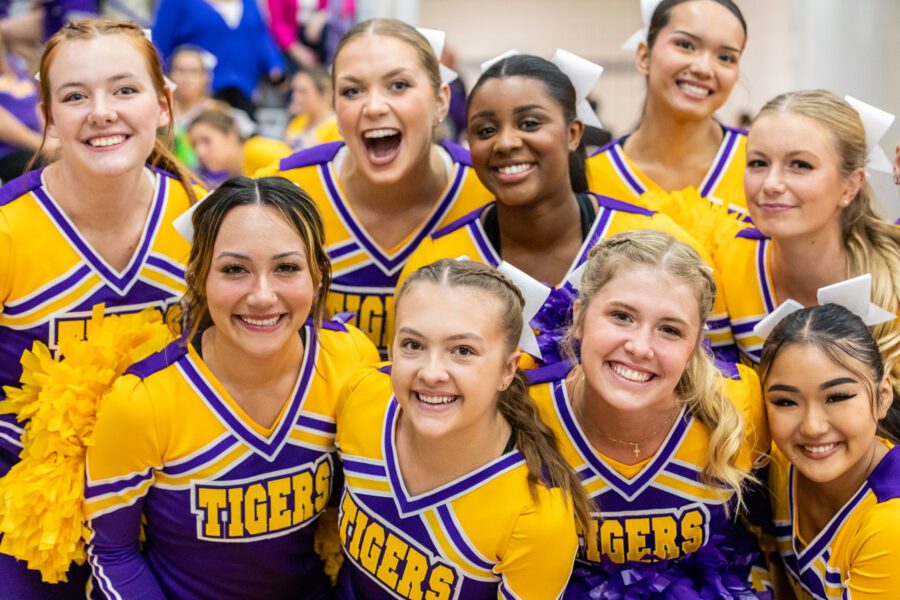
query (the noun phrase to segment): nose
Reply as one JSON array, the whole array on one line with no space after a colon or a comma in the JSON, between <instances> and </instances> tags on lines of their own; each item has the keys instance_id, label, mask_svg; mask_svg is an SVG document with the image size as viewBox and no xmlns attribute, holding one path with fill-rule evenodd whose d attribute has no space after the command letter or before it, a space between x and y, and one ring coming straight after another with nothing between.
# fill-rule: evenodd
<instances>
[{"instance_id":1,"label":"nose","mask_svg":"<svg viewBox=\"0 0 900 600\"><path fill-rule=\"evenodd\" d=\"M784 192L784 183L781 169L774 165L769 167L769 168L763 183L763 191L768 195L778 195Z\"/></svg>"},{"instance_id":2,"label":"nose","mask_svg":"<svg viewBox=\"0 0 900 600\"><path fill-rule=\"evenodd\" d=\"M100 125L115 121L117 115L111 101L104 94L98 94L92 99L90 116L91 124Z\"/></svg>"},{"instance_id":3,"label":"nose","mask_svg":"<svg viewBox=\"0 0 900 600\"><path fill-rule=\"evenodd\" d=\"M827 415L823 409L814 405L809 405L804 412L802 421L800 425L800 434L806 438L813 439L821 437L827 433L830 427Z\"/></svg>"},{"instance_id":4,"label":"nose","mask_svg":"<svg viewBox=\"0 0 900 600\"><path fill-rule=\"evenodd\" d=\"M448 373L443 361L441 353L433 351L425 353L419 372L419 377L424 384L433 384L442 382L448 380Z\"/></svg>"},{"instance_id":5,"label":"nose","mask_svg":"<svg viewBox=\"0 0 900 600\"><path fill-rule=\"evenodd\" d=\"M521 139L517 131L512 127L505 126L500 128L496 140L496 150L504 153L509 152L518 148L521 146Z\"/></svg>"},{"instance_id":6,"label":"nose","mask_svg":"<svg viewBox=\"0 0 900 600\"><path fill-rule=\"evenodd\" d=\"M376 88L369 91L369 92L364 105L364 109L367 116L373 117L380 116L386 113L388 109L388 105L385 98L379 90Z\"/></svg>"},{"instance_id":7,"label":"nose","mask_svg":"<svg viewBox=\"0 0 900 600\"><path fill-rule=\"evenodd\" d=\"M257 308L267 307L273 305L277 300L277 294L268 274L263 274L255 278L253 285L247 298L247 302L249 306Z\"/></svg>"},{"instance_id":8,"label":"nose","mask_svg":"<svg viewBox=\"0 0 900 600\"><path fill-rule=\"evenodd\" d=\"M637 358L644 359L648 359L653 358L654 354L652 339L652 332L649 327L642 327L633 330L631 335L625 343L624 347L625 351Z\"/></svg>"},{"instance_id":9,"label":"nose","mask_svg":"<svg viewBox=\"0 0 900 600\"><path fill-rule=\"evenodd\" d=\"M700 51L695 55L691 65L691 70L693 74L699 77L710 77L712 74L712 67L714 58L712 52L708 51Z\"/></svg>"}]
</instances>

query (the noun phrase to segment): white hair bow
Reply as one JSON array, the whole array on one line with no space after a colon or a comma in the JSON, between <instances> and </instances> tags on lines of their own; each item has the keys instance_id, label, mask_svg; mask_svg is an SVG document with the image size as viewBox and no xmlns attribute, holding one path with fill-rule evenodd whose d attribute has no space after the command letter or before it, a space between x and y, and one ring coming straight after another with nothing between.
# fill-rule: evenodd
<instances>
[{"instance_id":1,"label":"white hair bow","mask_svg":"<svg viewBox=\"0 0 900 600\"><path fill-rule=\"evenodd\" d=\"M173 220L173 226L182 237L190 243L193 243L194 231L192 220L193 215L198 207L214 190L212 190L200 199L191 207Z\"/></svg>"},{"instance_id":2,"label":"white hair bow","mask_svg":"<svg viewBox=\"0 0 900 600\"><path fill-rule=\"evenodd\" d=\"M417 28L417 30L428 42L437 58L442 82L448 84L457 79L459 74L440 62L446 38L446 32L440 30L424 28Z\"/></svg>"},{"instance_id":3,"label":"white hair bow","mask_svg":"<svg viewBox=\"0 0 900 600\"><path fill-rule=\"evenodd\" d=\"M644 26L629 37L621 46L622 50L634 51L638 48L641 42L647 42L649 27L653 14L662 0L641 0L640 4L642 21Z\"/></svg>"},{"instance_id":4,"label":"white hair bow","mask_svg":"<svg viewBox=\"0 0 900 600\"><path fill-rule=\"evenodd\" d=\"M557 49L551 61L569 78L576 92L576 114L587 125L599 128L603 127L587 99L587 98L603 71L603 67L562 49ZM506 58L520 54L517 49L511 49L481 63L481 71L484 72L494 64Z\"/></svg>"},{"instance_id":5,"label":"white hair bow","mask_svg":"<svg viewBox=\"0 0 900 600\"><path fill-rule=\"evenodd\" d=\"M496 269L508 278L518 287L525 299L525 305L523 309L523 325L519 343L519 348L535 357L544 360L545 351L550 348L542 348L532 328L531 323L550 297L556 290L537 280L504 260ZM568 288L568 291L575 295L580 291L582 277L586 263L585 262L567 276L560 289Z\"/></svg>"},{"instance_id":6,"label":"white hair bow","mask_svg":"<svg viewBox=\"0 0 900 600\"><path fill-rule=\"evenodd\" d=\"M820 305L831 303L842 306L861 318L868 327L891 321L895 319L896 315L871 302L871 287L872 279L871 274L867 273L863 275L821 288L817 292L817 298ZM788 299L753 327L754 334L763 339L767 338L778 323L789 315L804 308L800 303L792 299Z\"/></svg>"},{"instance_id":7,"label":"white hair bow","mask_svg":"<svg viewBox=\"0 0 900 600\"><path fill-rule=\"evenodd\" d=\"M894 115L866 103L848 95L843 98L857 111L862 121L866 135L867 161L867 168L881 172L892 173L892 164L883 150L878 144L890 128L895 119Z\"/></svg>"}]
</instances>

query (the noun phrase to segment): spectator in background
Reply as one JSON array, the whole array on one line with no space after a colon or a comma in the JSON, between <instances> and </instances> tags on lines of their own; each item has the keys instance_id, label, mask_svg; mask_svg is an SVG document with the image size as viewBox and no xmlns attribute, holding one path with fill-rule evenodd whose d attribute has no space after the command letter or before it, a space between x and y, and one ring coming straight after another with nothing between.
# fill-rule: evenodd
<instances>
[{"instance_id":1,"label":"spectator in background","mask_svg":"<svg viewBox=\"0 0 900 600\"><path fill-rule=\"evenodd\" d=\"M322 143L341 140L341 137L333 107L333 95L331 77L324 67L313 67L307 70L299 72L292 78L291 95L289 109L292 119L285 132L285 141L295 151Z\"/></svg>"},{"instance_id":2,"label":"spectator in background","mask_svg":"<svg viewBox=\"0 0 900 600\"><path fill-rule=\"evenodd\" d=\"M234 176L252 176L256 171L290 155L292 151L284 142L263 137L255 136L243 141L236 123L229 113L219 110L205 110L195 117L188 127L188 139L195 152L200 165L200 173L207 185L211 188Z\"/></svg>"},{"instance_id":3,"label":"spectator in background","mask_svg":"<svg viewBox=\"0 0 900 600\"><path fill-rule=\"evenodd\" d=\"M0 32L10 50L22 57L35 68L42 51L42 43L69 21L76 19L89 18L97 14L97 2L93 0L44 0L31 2L28 9L10 17L10 8L14 4L14 0L0 0Z\"/></svg>"},{"instance_id":4,"label":"spectator in background","mask_svg":"<svg viewBox=\"0 0 900 600\"><path fill-rule=\"evenodd\" d=\"M176 48L185 44L195 45L211 53L218 60L213 72L212 88L213 96L247 113L251 118L255 118L255 108L252 97L260 78L265 77L276 82L283 78L284 62L261 17L255 0L161 0L158 6L152 39L168 62Z\"/></svg>"},{"instance_id":5,"label":"spectator in background","mask_svg":"<svg viewBox=\"0 0 900 600\"><path fill-rule=\"evenodd\" d=\"M2 35L0 35L0 182L10 181L25 172L29 160L41 145L43 128L38 113L38 93L34 79L17 58L7 53Z\"/></svg>"}]
</instances>

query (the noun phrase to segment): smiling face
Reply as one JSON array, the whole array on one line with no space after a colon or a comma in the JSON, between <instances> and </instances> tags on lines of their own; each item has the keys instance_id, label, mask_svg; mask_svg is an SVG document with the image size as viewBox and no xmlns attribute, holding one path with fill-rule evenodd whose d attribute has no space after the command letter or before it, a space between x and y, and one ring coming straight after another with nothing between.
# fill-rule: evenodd
<instances>
[{"instance_id":1,"label":"smiling face","mask_svg":"<svg viewBox=\"0 0 900 600\"><path fill-rule=\"evenodd\" d=\"M614 276L594 294L586 307L576 302L576 311L584 311L583 330L580 337L581 362L586 384L592 395L618 410L627 411L659 408L674 402L676 388L692 354L698 347L701 329L698 301L694 290L661 268L643 265L628 265L628 269L621 266Z\"/></svg>"},{"instance_id":2,"label":"smiling face","mask_svg":"<svg viewBox=\"0 0 900 600\"><path fill-rule=\"evenodd\" d=\"M851 493L871 469L874 454L879 444L876 438L876 420L884 417L893 399L889 377L878 383L871 381L871 367L849 356L845 357L846 366L837 363L814 344L794 343L782 348L769 369L764 386L768 422L773 441L805 479L815 483L832 485ZM874 389L876 398L874 408L871 398Z\"/></svg>"},{"instance_id":3,"label":"smiling face","mask_svg":"<svg viewBox=\"0 0 900 600\"><path fill-rule=\"evenodd\" d=\"M478 431L486 424L499 418L498 393L509 385L515 372L518 352L508 347L501 326L501 302L484 290L460 286L448 287L429 282L416 282L402 297L396 308L397 331L392 352L393 361L391 376L394 393L403 410L404 418L419 435L436 439Z\"/></svg>"},{"instance_id":4,"label":"smiling face","mask_svg":"<svg viewBox=\"0 0 900 600\"><path fill-rule=\"evenodd\" d=\"M446 113L449 105L449 88L443 83L436 94L429 77L420 63L415 49L407 43L393 37L367 34L353 39L341 49L334 63L335 91L335 107L339 128L356 167L374 184L390 184L415 175L415 171L430 154L433 129Z\"/></svg>"},{"instance_id":5,"label":"smiling face","mask_svg":"<svg viewBox=\"0 0 900 600\"><path fill-rule=\"evenodd\" d=\"M637 69L648 78L648 104L656 103L679 115L692 118L708 118L726 102L739 74L739 63L746 36L738 18L722 5L708 0L697 0L677 5L671 9L668 24L660 30L651 49L642 43L637 52Z\"/></svg>"},{"instance_id":6,"label":"smiling face","mask_svg":"<svg viewBox=\"0 0 900 600\"><path fill-rule=\"evenodd\" d=\"M526 205L537 199L557 195L563 190L571 194L568 165L569 153L577 148L583 131L583 124L578 119L567 125L562 106L547 94L546 84L536 79L514 76L488 80L480 86L474 97L470 98L468 133L473 165L479 178L501 203L509 205Z\"/></svg>"},{"instance_id":7,"label":"smiling face","mask_svg":"<svg viewBox=\"0 0 900 600\"><path fill-rule=\"evenodd\" d=\"M864 170L860 168L846 178L841 171L839 154L831 132L811 118L787 112L773 112L761 116L754 121L748 137L744 185L750 213L755 225L767 236L784 239L812 234L829 229L839 234L841 213L855 197L864 179Z\"/></svg>"},{"instance_id":8,"label":"smiling face","mask_svg":"<svg viewBox=\"0 0 900 600\"><path fill-rule=\"evenodd\" d=\"M315 288L308 264L304 241L276 208L266 206L247 205L234 208L224 217L213 247L212 260L205 287L209 312L212 321L217 354L227 353L232 356L262 359L274 356L300 341L297 333L310 315Z\"/></svg>"},{"instance_id":9,"label":"smiling face","mask_svg":"<svg viewBox=\"0 0 900 600\"><path fill-rule=\"evenodd\" d=\"M126 35L114 34L83 40L69 40L60 44L48 72L50 89L48 135L59 140L63 162L91 176L114 176L142 167L153 149L157 128L168 125L169 117L165 96L155 90L144 58L133 42Z\"/></svg>"}]
</instances>

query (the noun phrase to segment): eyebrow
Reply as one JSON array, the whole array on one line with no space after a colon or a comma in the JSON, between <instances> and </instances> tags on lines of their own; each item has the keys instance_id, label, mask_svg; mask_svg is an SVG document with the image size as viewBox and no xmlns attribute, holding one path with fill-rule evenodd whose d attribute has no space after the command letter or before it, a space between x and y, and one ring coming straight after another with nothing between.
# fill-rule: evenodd
<instances>
[{"instance_id":1,"label":"eyebrow","mask_svg":"<svg viewBox=\"0 0 900 600\"><path fill-rule=\"evenodd\" d=\"M471 340L479 341L483 341L482 337L473 333L463 333L449 336L443 340L446 341ZM403 333L424 339L427 337L411 327L404 326L397 329L398 334Z\"/></svg>"},{"instance_id":2,"label":"eyebrow","mask_svg":"<svg viewBox=\"0 0 900 600\"><path fill-rule=\"evenodd\" d=\"M106 81L113 82L136 77L136 75L129 72L121 73L112 76ZM72 87L86 87L86 83L74 81L76 82L67 82L61 85L56 89L60 90Z\"/></svg>"},{"instance_id":3,"label":"eyebrow","mask_svg":"<svg viewBox=\"0 0 900 600\"><path fill-rule=\"evenodd\" d=\"M699 36L683 30L677 30L672 33L684 35L698 41L704 41ZM725 45L719 47L720 49L734 52L740 54L741 50L740 49Z\"/></svg>"},{"instance_id":4,"label":"eyebrow","mask_svg":"<svg viewBox=\"0 0 900 600\"><path fill-rule=\"evenodd\" d=\"M798 389L792 386L784 384L775 384L767 388L767 392L776 392L780 391L782 392L797 393Z\"/></svg>"},{"instance_id":5,"label":"eyebrow","mask_svg":"<svg viewBox=\"0 0 900 600\"><path fill-rule=\"evenodd\" d=\"M519 114L533 110L538 110L547 112L548 110L545 106L538 104L529 104L527 105L518 106L513 109L513 114ZM482 110L474 114L470 117L471 119L492 117L496 115L496 111L490 110Z\"/></svg>"},{"instance_id":6,"label":"eyebrow","mask_svg":"<svg viewBox=\"0 0 900 600\"><path fill-rule=\"evenodd\" d=\"M229 251L224 251L218 255L217 258L229 257L244 260L251 260L251 256ZM291 256L297 256L304 257L305 255L298 251L289 251L281 253L272 256L273 261Z\"/></svg>"},{"instance_id":7,"label":"eyebrow","mask_svg":"<svg viewBox=\"0 0 900 600\"><path fill-rule=\"evenodd\" d=\"M404 66L390 71L381 76L381 79L387 79L403 74L412 73L412 71ZM341 75L336 81L347 81L353 83L359 83L363 80L353 75Z\"/></svg>"},{"instance_id":8,"label":"eyebrow","mask_svg":"<svg viewBox=\"0 0 900 600\"><path fill-rule=\"evenodd\" d=\"M820 389L823 390L840 385L847 384L854 384L858 382L854 379L849 377L840 377L828 381L820 385Z\"/></svg>"}]
</instances>

